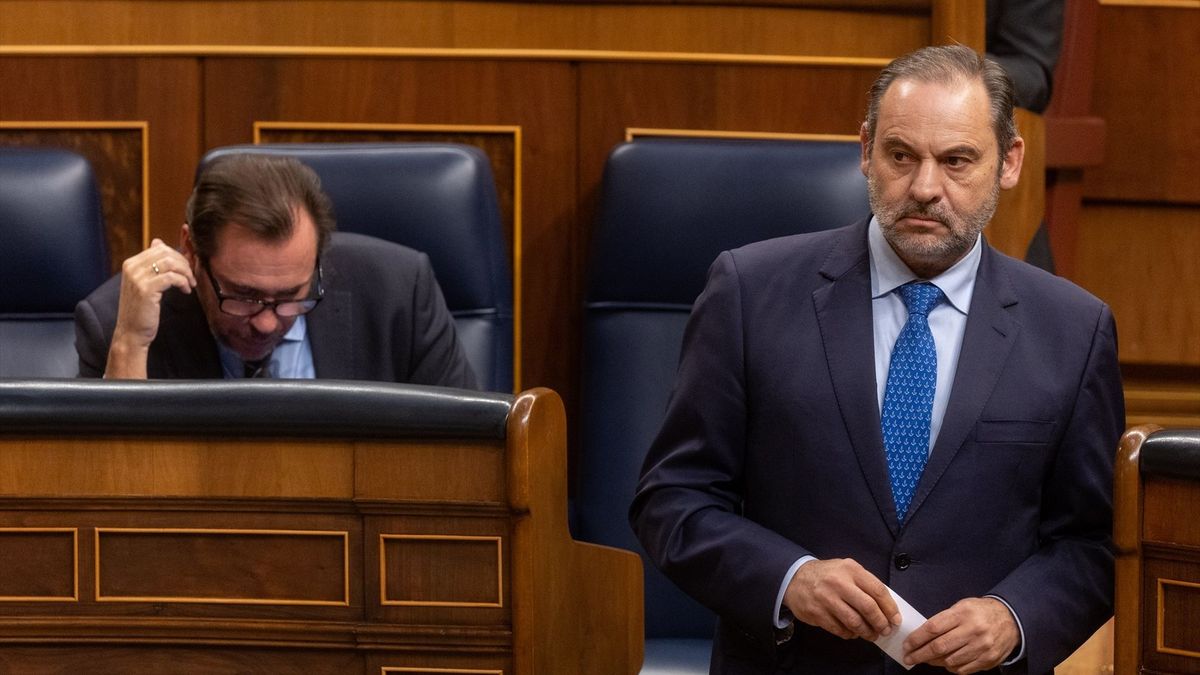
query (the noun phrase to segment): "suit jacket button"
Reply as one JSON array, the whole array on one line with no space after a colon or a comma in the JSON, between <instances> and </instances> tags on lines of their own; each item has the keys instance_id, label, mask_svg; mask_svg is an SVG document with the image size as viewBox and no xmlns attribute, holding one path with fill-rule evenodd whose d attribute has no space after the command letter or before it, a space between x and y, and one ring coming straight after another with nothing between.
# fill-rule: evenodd
<instances>
[{"instance_id":1,"label":"suit jacket button","mask_svg":"<svg viewBox=\"0 0 1200 675\"><path fill-rule=\"evenodd\" d=\"M894 563L895 568L902 571L907 569L911 563L911 559L909 555L904 553L902 553L895 556Z\"/></svg>"}]
</instances>

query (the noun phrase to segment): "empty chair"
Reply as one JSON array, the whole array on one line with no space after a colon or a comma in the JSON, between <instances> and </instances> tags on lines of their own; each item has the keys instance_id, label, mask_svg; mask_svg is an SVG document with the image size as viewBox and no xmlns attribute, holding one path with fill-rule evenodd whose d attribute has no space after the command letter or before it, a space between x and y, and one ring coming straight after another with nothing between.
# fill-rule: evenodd
<instances>
[{"instance_id":1,"label":"empty chair","mask_svg":"<svg viewBox=\"0 0 1200 675\"><path fill-rule=\"evenodd\" d=\"M316 171L333 203L338 229L396 242L427 254L456 324L457 333L481 386L489 390L510 392L513 387L513 335L512 282L490 163L483 152L471 146L452 144L290 144L230 146L209 151L202 164L224 154L248 152L293 156Z\"/></svg>"},{"instance_id":2,"label":"empty chair","mask_svg":"<svg viewBox=\"0 0 1200 675\"><path fill-rule=\"evenodd\" d=\"M109 277L108 258L101 207L92 168L85 158L67 149L0 147L0 377L74 377L79 371L74 345L73 306Z\"/></svg>"},{"instance_id":3,"label":"empty chair","mask_svg":"<svg viewBox=\"0 0 1200 675\"><path fill-rule=\"evenodd\" d=\"M670 584L645 558L626 517L645 453L662 421L678 361L683 332L693 302L704 287L707 269L721 251L768 238L845 226L868 214L865 179L859 169L860 146L857 142L823 141L640 140L618 146L607 161L590 259L591 264L584 315L584 347L578 489L574 515L576 538L642 552L645 570L646 674L707 673L715 616Z\"/></svg>"}]
</instances>

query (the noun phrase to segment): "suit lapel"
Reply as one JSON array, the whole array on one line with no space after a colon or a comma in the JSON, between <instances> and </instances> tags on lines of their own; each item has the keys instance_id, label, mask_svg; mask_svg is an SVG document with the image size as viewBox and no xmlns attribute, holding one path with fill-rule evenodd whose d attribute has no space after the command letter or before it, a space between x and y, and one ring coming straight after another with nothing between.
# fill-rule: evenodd
<instances>
[{"instance_id":1,"label":"suit lapel","mask_svg":"<svg viewBox=\"0 0 1200 675\"><path fill-rule=\"evenodd\" d=\"M910 509L910 519L933 489L973 429L1000 376L1020 328L1008 314L1008 308L1017 303L1017 298L1005 275L996 267L1000 257L985 241L949 402L938 437L916 490Z\"/></svg>"},{"instance_id":2,"label":"suit lapel","mask_svg":"<svg viewBox=\"0 0 1200 675\"><path fill-rule=\"evenodd\" d=\"M152 345L148 361L148 370L151 378L189 379L222 379L223 372L215 342L195 292L189 295L172 289L163 295L160 324L158 336Z\"/></svg>"},{"instance_id":3,"label":"suit lapel","mask_svg":"<svg viewBox=\"0 0 1200 675\"><path fill-rule=\"evenodd\" d=\"M897 530L895 512L884 452L876 390L873 353L874 349L869 263L865 222L846 231L846 235L833 249L821 268L821 273L830 282L814 291L813 297L817 320L838 406L859 465L879 511L894 534Z\"/></svg>"},{"instance_id":4,"label":"suit lapel","mask_svg":"<svg viewBox=\"0 0 1200 675\"><path fill-rule=\"evenodd\" d=\"M327 291L320 305L309 314L306 320L313 358L315 377L323 379L355 379L356 345L359 341L354 333L353 309L350 291Z\"/></svg>"}]
</instances>

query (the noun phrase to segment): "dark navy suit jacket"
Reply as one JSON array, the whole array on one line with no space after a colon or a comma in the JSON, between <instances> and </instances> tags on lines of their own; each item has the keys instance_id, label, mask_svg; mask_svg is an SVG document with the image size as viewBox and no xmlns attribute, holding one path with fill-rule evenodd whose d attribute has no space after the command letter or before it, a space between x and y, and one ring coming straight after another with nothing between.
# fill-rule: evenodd
<instances>
[{"instance_id":1,"label":"dark navy suit jacket","mask_svg":"<svg viewBox=\"0 0 1200 675\"><path fill-rule=\"evenodd\" d=\"M771 620L776 596L788 568L801 556L855 559L928 617L967 597L995 594L1007 600L1024 623L1026 658L1009 672L1047 673L1104 622L1112 610L1111 492L1113 459L1124 420L1113 317L1105 304L1068 282L1002 255L985 243L948 409L903 528L898 525L883 448L875 380L866 221L847 228L771 240L723 253L712 266L686 330L676 386L663 427L648 454L630 517L648 553L673 581L719 614L713 673L883 674L904 672L873 645L862 640L845 641L799 622L794 637L779 645Z\"/></svg>"},{"instance_id":2,"label":"dark navy suit jacket","mask_svg":"<svg viewBox=\"0 0 1200 675\"><path fill-rule=\"evenodd\" d=\"M325 379L355 379L476 388L476 382L427 256L409 248L363 235L335 232L321 258L326 296L306 318L316 376ZM173 289L163 296L159 330L148 357L148 373L151 378L209 379L223 377L217 347L195 293L188 295ZM102 376L116 321L121 280L118 274L78 304L75 314L76 341L81 377Z\"/></svg>"}]
</instances>

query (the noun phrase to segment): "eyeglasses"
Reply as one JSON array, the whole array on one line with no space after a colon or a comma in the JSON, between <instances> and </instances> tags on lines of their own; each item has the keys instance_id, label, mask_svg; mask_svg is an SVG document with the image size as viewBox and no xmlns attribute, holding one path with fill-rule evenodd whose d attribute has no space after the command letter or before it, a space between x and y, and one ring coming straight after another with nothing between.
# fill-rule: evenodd
<instances>
[{"instance_id":1,"label":"eyeglasses","mask_svg":"<svg viewBox=\"0 0 1200 675\"><path fill-rule=\"evenodd\" d=\"M211 283L218 302L219 309L224 313L244 318L252 318L268 308L272 309L277 316L287 318L303 315L313 310L324 296L321 267L318 257L315 272L315 288L306 299L294 300L266 301L257 299L235 297L224 294L210 268L207 260L202 259L201 262Z\"/></svg>"}]
</instances>

